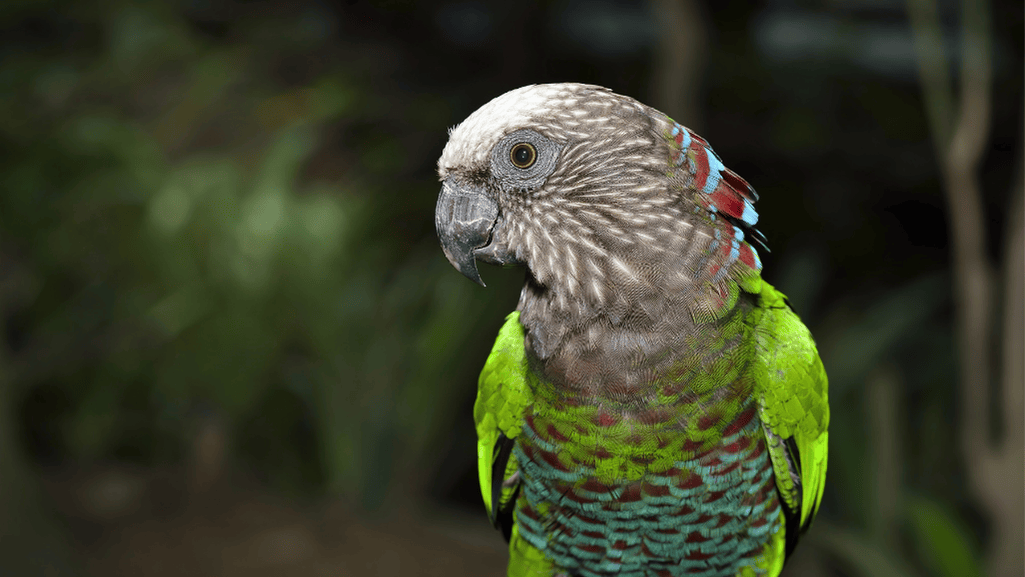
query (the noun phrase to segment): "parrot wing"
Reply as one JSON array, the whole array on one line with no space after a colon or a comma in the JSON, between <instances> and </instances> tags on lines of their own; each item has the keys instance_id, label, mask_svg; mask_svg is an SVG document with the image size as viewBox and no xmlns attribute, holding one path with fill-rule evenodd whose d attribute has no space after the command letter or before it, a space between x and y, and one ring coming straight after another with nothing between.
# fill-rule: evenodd
<instances>
[{"instance_id":1,"label":"parrot wing","mask_svg":"<svg viewBox=\"0 0 1025 577\"><path fill-rule=\"evenodd\" d=\"M785 519L786 557L790 555L799 537L810 525L819 507L824 486L827 463L829 412L828 401L827 376L809 331L791 309L784 296L763 280L754 319L756 393L759 405L759 413L765 432Z\"/></svg>"},{"instance_id":2,"label":"parrot wing","mask_svg":"<svg viewBox=\"0 0 1025 577\"><path fill-rule=\"evenodd\" d=\"M519 490L517 459L511 457L514 443L521 430L525 408L532 403L532 393L527 381L529 374L524 347L524 332L519 320L519 311L508 314L479 378L478 393L474 408L474 416L478 439L478 468L480 485L483 499L493 525L501 529L507 541L511 538L513 527L513 511Z\"/></svg>"}]
</instances>

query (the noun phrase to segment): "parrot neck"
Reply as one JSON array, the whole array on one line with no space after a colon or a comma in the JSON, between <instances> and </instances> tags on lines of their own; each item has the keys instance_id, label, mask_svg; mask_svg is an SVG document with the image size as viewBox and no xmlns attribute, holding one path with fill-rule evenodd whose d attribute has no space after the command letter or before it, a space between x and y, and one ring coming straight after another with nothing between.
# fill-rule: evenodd
<instances>
[{"instance_id":1,"label":"parrot neck","mask_svg":"<svg viewBox=\"0 0 1025 577\"><path fill-rule=\"evenodd\" d=\"M617 398L627 402L654 391L654 387L669 380L679 381L684 373L698 369L710 353L739 345L739 340L724 340L724 330L734 331L753 304L752 295L742 292L736 282L730 281L715 286L716 308L709 306L709 295L696 290L684 291L669 295L657 290L642 291L635 286L628 296L601 304L560 294L559 287L542 287L528 274L519 305L521 323L525 331L525 347L532 369L558 390L608 399ZM720 295L720 289L733 294Z\"/></svg>"}]
</instances>

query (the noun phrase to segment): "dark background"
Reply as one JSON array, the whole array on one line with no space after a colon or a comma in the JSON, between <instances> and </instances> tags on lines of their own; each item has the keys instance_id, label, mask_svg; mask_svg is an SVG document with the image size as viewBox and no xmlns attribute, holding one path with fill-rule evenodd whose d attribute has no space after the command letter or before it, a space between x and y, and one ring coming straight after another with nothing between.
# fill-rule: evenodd
<instances>
[{"instance_id":1,"label":"dark background","mask_svg":"<svg viewBox=\"0 0 1025 577\"><path fill-rule=\"evenodd\" d=\"M705 136L725 162L760 191L760 227L770 242L763 275L787 294L816 337L830 380L832 414L829 477L821 514L788 569L788 575L1022 575L1022 167L1022 2L1011 0L945 0L600 1L130 2L5 1L0 17L0 575L498 575L505 564L503 542L487 523L477 488L471 411L477 375L504 315L515 307L522 271L484 268L485 291L447 265L434 235L435 164L451 127L496 95L531 82L575 81L601 84L657 107ZM949 147L958 134L977 143L978 158ZM923 93L920 63L933 61L931 91ZM981 238L979 249L954 259L965 238ZM972 309L972 294L988 295L988 308ZM920 15L916 44L908 8ZM981 202L980 219L962 207Z\"/></svg>"}]
</instances>

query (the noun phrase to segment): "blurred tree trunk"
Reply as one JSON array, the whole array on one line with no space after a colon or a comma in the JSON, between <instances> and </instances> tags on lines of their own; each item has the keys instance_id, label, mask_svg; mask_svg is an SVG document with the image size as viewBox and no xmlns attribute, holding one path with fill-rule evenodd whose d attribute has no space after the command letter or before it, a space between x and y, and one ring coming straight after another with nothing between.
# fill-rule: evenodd
<instances>
[{"instance_id":1,"label":"blurred tree trunk","mask_svg":"<svg viewBox=\"0 0 1025 577\"><path fill-rule=\"evenodd\" d=\"M18 420L15 407L17 392L11 377L9 358L5 342L0 341L0 575L26 577L73 577L85 574L74 557L71 545L59 524L53 511L46 504L39 480L25 458L17 427ZM0 326L6 317L8 302L18 278L0 257Z\"/></svg>"},{"instance_id":2,"label":"blurred tree trunk","mask_svg":"<svg viewBox=\"0 0 1025 577\"><path fill-rule=\"evenodd\" d=\"M902 436L899 427L902 412L900 408L901 400L898 393L902 388L899 371L893 366L882 366L871 375L866 383L866 398L868 405L871 443L873 491L872 506L869 512L871 537L879 547L885 550L892 549L898 540L900 506L903 501L901 479L903 457Z\"/></svg>"},{"instance_id":3,"label":"blurred tree trunk","mask_svg":"<svg viewBox=\"0 0 1025 577\"><path fill-rule=\"evenodd\" d=\"M999 400L1003 418L1002 439L995 455L987 454L988 458L995 458L994 469L985 472L1010 493L1005 496L997 496L996 505L1004 507L996 526L1003 538L994 544L989 567L992 572L1007 569L1008 573L990 572L991 575L1025 575L1025 466L1025 370L1025 274L1025 170L1019 165L1016 188L1011 201L1010 223L1005 237L1008 242L1004 268L1003 359L1001 390Z\"/></svg>"},{"instance_id":4,"label":"blurred tree trunk","mask_svg":"<svg viewBox=\"0 0 1025 577\"><path fill-rule=\"evenodd\" d=\"M1023 575L1023 539L1025 532L1023 484L1025 480L1025 426L1022 422L1023 387L1021 365L1023 244L1021 189L1015 182L1005 244L1005 306L1002 312L1004 347L993 347L997 278L986 252L986 220L983 213L978 169L986 146L991 118L992 70L990 7L985 0L961 0L961 75L956 112L942 47L942 33L935 0L908 0L908 6L918 54L926 107L943 175L951 233L956 312L955 329L960 362L959 397L961 448L971 491L989 519L992 530L984 561L989 576ZM994 349L1003 353L1002 379L994 380ZM998 440L990 438L990 423L998 420L1002 426ZM999 410L991 415L990 394L997 394Z\"/></svg>"}]
</instances>

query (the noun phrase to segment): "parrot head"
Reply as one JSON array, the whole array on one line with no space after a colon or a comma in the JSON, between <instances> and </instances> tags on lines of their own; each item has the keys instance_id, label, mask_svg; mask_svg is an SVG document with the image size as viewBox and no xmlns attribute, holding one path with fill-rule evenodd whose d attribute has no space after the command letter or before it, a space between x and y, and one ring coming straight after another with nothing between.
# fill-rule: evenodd
<instances>
[{"instance_id":1,"label":"parrot head","mask_svg":"<svg viewBox=\"0 0 1025 577\"><path fill-rule=\"evenodd\" d=\"M755 228L757 195L746 181L725 167L706 141L664 114L633 99L597 86L568 83L524 86L493 99L453 129L437 165L442 185L434 219L445 255L458 271L483 286L476 262L525 266L527 274L518 307L532 347L540 358L554 353L570 335L600 327L616 335L654 335L657 327L677 332L688 323L713 321L730 310L737 297L737 283L758 282L761 265L750 241L761 244L764 239ZM590 343L602 335L590 334L579 337ZM637 348L643 337L628 337Z\"/></svg>"},{"instance_id":2,"label":"parrot head","mask_svg":"<svg viewBox=\"0 0 1025 577\"><path fill-rule=\"evenodd\" d=\"M642 275L643 271L630 271L631 245L654 242L660 231L665 234L674 216L666 207L676 201L665 193L669 150L655 125L658 113L634 100L601 87L578 84L530 85L507 93L486 104L453 129L437 166L442 184L434 218L445 256L464 275L483 286L477 267L477 260L500 265L526 265L533 279L542 286L562 285L566 290L595 292L583 286L592 274L606 275L608 260L618 260L623 274Z\"/></svg>"}]
</instances>

